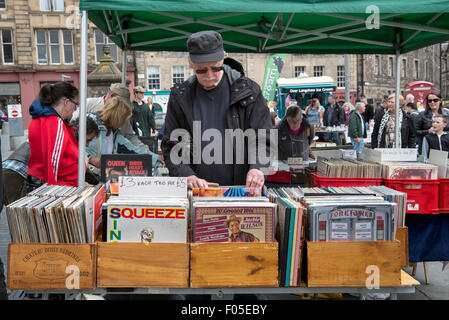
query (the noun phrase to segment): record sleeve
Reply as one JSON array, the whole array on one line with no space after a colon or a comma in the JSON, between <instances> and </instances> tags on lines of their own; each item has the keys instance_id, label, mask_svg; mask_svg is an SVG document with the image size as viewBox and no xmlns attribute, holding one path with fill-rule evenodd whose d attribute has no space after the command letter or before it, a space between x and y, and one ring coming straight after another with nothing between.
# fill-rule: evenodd
<instances>
[{"instance_id":1,"label":"record sleeve","mask_svg":"<svg viewBox=\"0 0 449 320\"><path fill-rule=\"evenodd\" d=\"M276 204L268 202L261 203L251 202L210 202L204 203L196 201L193 205L194 216L193 229L193 242L274 242L274 219Z\"/></svg>"}]
</instances>

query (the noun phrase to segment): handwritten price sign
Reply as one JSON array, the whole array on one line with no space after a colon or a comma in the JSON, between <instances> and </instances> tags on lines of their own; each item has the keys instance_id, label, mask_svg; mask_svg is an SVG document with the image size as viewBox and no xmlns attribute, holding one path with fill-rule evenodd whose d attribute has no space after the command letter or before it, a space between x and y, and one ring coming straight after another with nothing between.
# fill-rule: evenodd
<instances>
[{"instance_id":1,"label":"handwritten price sign","mask_svg":"<svg viewBox=\"0 0 449 320\"><path fill-rule=\"evenodd\" d=\"M187 177L150 177L128 176L119 176L119 196L140 196L163 197L187 197Z\"/></svg>"}]
</instances>

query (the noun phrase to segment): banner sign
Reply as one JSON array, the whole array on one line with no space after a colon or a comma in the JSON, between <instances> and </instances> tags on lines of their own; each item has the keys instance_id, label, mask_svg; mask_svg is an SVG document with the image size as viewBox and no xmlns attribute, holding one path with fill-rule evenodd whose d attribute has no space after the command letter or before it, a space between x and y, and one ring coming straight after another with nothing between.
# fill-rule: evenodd
<instances>
[{"instance_id":1,"label":"banner sign","mask_svg":"<svg viewBox=\"0 0 449 320\"><path fill-rule=\"evenodd\" d=\"M274 99L276 89L277 81L279 77L286 59L286 54L273 54L268 60L266 65L263 84L262 89L263 97L269 101L275 100Z\"/></svg>"}]
</instances>

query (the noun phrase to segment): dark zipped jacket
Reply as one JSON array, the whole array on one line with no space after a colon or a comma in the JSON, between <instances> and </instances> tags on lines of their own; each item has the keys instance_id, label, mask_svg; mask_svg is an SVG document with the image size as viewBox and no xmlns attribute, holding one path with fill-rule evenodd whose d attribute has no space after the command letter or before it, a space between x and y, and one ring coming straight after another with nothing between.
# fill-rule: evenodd
<instances>
[{"instance_id":1,"label":"dark zipped jacket","mask_svg":"<svg viewBox=\"0 0 449 320\"><path fill-rule=\"evenodd\" d=\"M310 145L313 141L315 135L313 126L311 126L306 116L303 115L302 119L300 132L295 142L292 141L292 135L290 132L289 127L286 116L284 119L278 123L277 127L278 131L278 155L279 160L286 160L290 157L299 156L297 155L293 155L295 149L297 153L302 155L303 160L308 161L309 159L309 155Z\"/></svg>"},{"instance_id":2,"label":"dark zipped jacket","mask_svg":"<svg viewBox=\"0 0 449 320\"><path fill-rule=\"evenodd\" d=\"M196 174L193 158L193 134L193 102L196 86L200 85L197 81L196 76L192 76L187 80L180 84L176 84L171 90L170 96L167 107L167 114L165 120L165 128L161 144L165 162L171 176L180 176L185 177ZM266 129L266 138L262 145L267 149L263 156L269 157L270 153L270 130L272 126L268 107L258 84L224 64L224 76L227 76L230 86L230 107L226 119L226 128L234 130L237 129L245 130L251 128L256 130L256 135L259 129ZM234 184L243 186L246 182L246 175L249 170L254 168L259 169L270 166L259 159L253 164L249 164L248 155L248 142L245 138L244 149L244 164L238 164L234 161ZM171 140L170 137L174 129L185 129L190 136L190 140L186 146L181 138ZM181 164L174 164L170 158L170 152L179 152L179 148L189 151ZM236 142L233 145L234 160L236 155ZM180 142L182 146L177 146ZM174 150L174 146L178 147ZM274 141L271 146L274 146Z\"/></svg>"}]
</instances>

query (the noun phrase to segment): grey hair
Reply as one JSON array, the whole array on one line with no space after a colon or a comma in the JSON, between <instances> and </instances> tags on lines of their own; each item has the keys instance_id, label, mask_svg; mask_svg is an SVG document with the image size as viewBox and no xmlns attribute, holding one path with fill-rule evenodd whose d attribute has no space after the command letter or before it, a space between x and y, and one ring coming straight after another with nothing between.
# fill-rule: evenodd
<instances>
[{"instance_id":1,"label":"grey hair","mask_svg":"<svg viewBox=\"0 0 449 320\"><path fill-rule=\"evenodd\" d=\"M357 102L355 108L357 110L362 107L366 105L362 102Z\"/></svg>"},{"instance_id":2,"label":"grey hair","mask_svg":"<svg viewBox=\"0 0 449 320\"><path fill-rule=\"evenodd\" d=\"M354 110L354 106L349 102L347 102L343 104L343 109L347 104L351 110Z\"/></svg>"}]
</instances>

